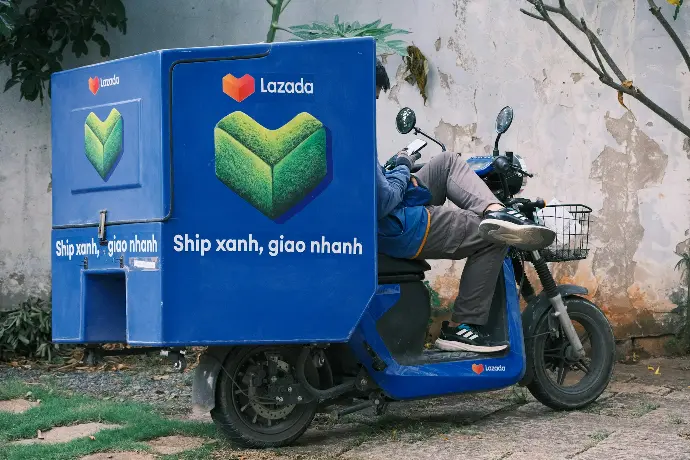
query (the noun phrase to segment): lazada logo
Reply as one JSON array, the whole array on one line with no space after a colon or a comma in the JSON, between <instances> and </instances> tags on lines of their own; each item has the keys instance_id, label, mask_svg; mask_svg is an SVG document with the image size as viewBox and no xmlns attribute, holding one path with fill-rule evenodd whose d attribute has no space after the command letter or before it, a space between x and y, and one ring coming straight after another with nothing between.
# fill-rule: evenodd
<instances>
[{"instance_id":1,"label":"lazada logo","mask_svg":"<svg viewBox=\"0 0 690 460\"><path fill-rule=\"evenodd\" d=\"M89 86L89 90L95 95L96 95L101 87L107 87L112 86L119 85L120 81L118 76L114 74L114 76L106 79L102 79L98 77L90 77L88 81Z\"/></svg>"},{"instance_id":2,"label":"lazada logo","mask_svg":"<svg viewBox=\"0 0 690 460\"><path fill-rule=\"evenodd\" d=\"M253 77L247 74L238 79L231 74L227 74L222 80L223 88L223 92L238 102L241 102L251 95L255 92L255 81Z\"/></svg>"},{"instance_id":3,"label":"lazada logo","mask_svg":"<svg viewBox=\"0 0 690 460\"><path fill-rule=\"evenodd\" d=\"M506 370L505 366L501 365L490 365L486 366L483 364L476 364L476 363L471 366L474 373L478 375L484 372L505 372Z\"/></svg>"},{"instance_id":4,"label":"lazada logo","mask_svg":"<svg viewBox=\"0 0 690 460\"><path fill-rule=\"evenodd\" d=\"M313 82L305 81L303 77L298 81L274 81L260 77L260 93L283 94L314 94L314 86ZM231 74L227 74L223 79L223 92L238 102L241 102L250 96L255 92L255 79L251 75L246 74L240 78L237 78Z\"/></svg>"}]
</instances>

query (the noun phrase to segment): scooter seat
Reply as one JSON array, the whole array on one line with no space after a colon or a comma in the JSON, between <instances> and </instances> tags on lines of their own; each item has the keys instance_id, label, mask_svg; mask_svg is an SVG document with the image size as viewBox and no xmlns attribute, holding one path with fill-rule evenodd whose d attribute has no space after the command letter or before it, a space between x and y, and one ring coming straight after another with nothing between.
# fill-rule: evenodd
<instances>
[{"instance_id":1,"label":"scooter seat","mask_svg":"<svg viewBox=\"0 0 690 460\"><path fill-rule=\"evenodd\" d=\"M426 261L422 260L398 259L382 254L378 254L378 274L386 276L401 275L422 274L432 268L430 266Z\"/></svg>"}]
</instances>

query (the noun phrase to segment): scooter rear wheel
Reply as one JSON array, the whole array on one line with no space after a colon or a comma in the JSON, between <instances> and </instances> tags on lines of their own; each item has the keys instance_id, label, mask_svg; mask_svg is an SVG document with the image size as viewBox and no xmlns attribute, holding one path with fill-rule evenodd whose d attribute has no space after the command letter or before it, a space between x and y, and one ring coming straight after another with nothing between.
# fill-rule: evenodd
<instances>
[{"instance_id":1,"label":"scooter rear wheel","mask_svg":"<svg viewBox=\"0 0 690 460\"><path fill-rule=\"evenodd\" d=\"M250 374L263 375L268 365L269 356L275 356L278 370L275 383L280 384L287 381L296 381L294 370L299 351L289 347L262 347L240 347L229 354L225 360L216 386L216 403L211 415L216 425L230 440L243 446L259 448L274 447L289 445L302 435L314 418L318 404L315 400L305 404L280 404L261 395L269 383L270 378L262 378L259 386L251 386L247 383L255 378ZM319 374L313 366L306 366L304 375L312 385L319 388Z\"/></svg>"},{"instance_id":2,"label":"scooter rear wheel","mask_svg":"<svg viewBox=\"0 0 690 460\"><path fill-rule=\"evenodd\" d=\"M549 332L549 312L540 319L536 327L534 336L527 341L529 365L533 366L534 376L527 388L535 398L545 405L557 410L570 410L583 408L597 399L609 384L615 365L615 342L612 328L602 311L586 299L574 295L563 299L570 317L579 335L587 356L579 360L574 357L571 346L557 320L555 322L559 328L559 337L553 337ZM573 384L569 384L578 373L584 374L581 380Z\"/></svg>"}]
</instances>

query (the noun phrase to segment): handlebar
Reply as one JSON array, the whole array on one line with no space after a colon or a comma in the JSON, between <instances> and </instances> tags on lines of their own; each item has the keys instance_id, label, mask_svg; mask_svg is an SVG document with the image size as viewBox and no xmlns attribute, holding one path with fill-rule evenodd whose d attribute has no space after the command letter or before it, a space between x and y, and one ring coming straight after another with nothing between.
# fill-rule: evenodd
<instances>
[{"instance_id":1,"label":"handlebar","mask_svg":"<svg viewBox=\"0 0 690 460\"><path fill-rule=\"evenodd\" d=\"M524 213L530 214L539 209L543 209L546 205L545 201L540 198L534 201L524 198L514 198L507 201L506 204L508 206L518 205L520 211Z\"/></svg>"}]
</instances>

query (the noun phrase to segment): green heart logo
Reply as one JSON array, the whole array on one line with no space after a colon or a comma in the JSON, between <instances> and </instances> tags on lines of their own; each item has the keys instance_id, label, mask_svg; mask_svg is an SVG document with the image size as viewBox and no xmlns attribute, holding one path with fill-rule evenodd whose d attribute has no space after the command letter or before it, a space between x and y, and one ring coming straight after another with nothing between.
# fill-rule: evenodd
<instances>
[{"instance_id":1,"label":"green heart logo","mask_svg":"<svg viewBox=\"0 0 690 460\"><path fill-rule=\"evenodd\" d=\"M300 201L321 182L327 173L326 132L322 123L310 114L305 112L300 113L282 127L272 130L266 128L244 113L237 111L225 117L217 123L214 130L215 150L215 171L218 179L269 218L276 219Z\"/></svg>"},{"instance_id":2,"label":"green heart logo","mask_svg":"<svg viewBox=\"0 0 690 460\"><path fill-rule=\"evenodd\" d=\"M84 127L85 131L85 154L88 159L102 178L105 180L119 157L123 149L123 120L122 116L118 110L113 108L109 114L105 121L101 121L95 113L91 112L87 117Z\"/></svg>"}]
</instances>

